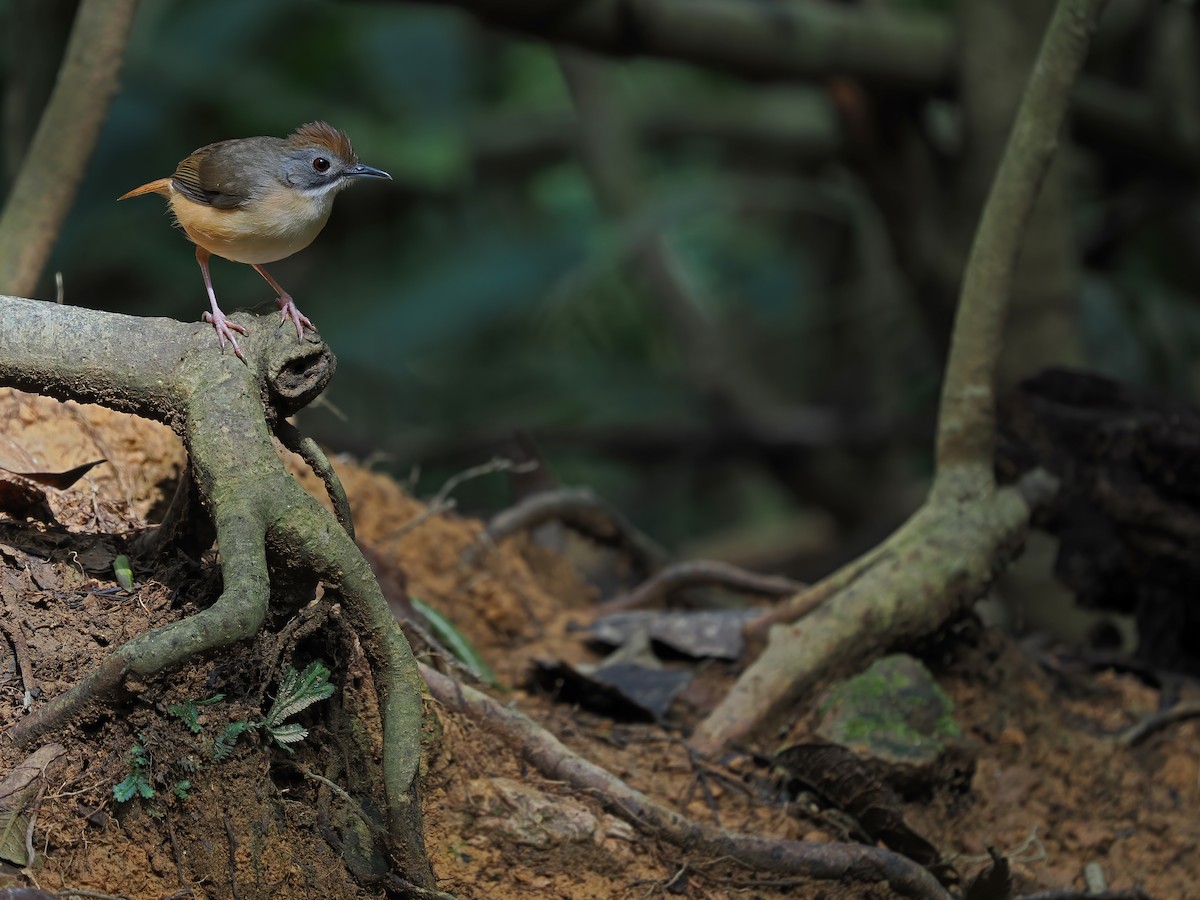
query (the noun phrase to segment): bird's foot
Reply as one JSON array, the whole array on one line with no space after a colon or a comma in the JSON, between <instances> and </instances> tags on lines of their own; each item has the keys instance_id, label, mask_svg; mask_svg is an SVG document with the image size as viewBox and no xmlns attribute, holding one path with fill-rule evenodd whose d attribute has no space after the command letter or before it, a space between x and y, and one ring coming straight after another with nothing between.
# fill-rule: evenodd
<instances>
[{"instance_id":1,"label":"bird's foot","mask_svg":"<svg viewBox=\"0 0 1200 900\"><path fill-rule=\"evenodd\" d=\"M303 331L305 327L315 330L312 322L299 311L290 295L284 294L278 298L277 303L281 311L281 326L289 320L293 323L299 340L303 340Z\"/></svg>"},{"instance_id":2,"label":"bird's foot","mask_svg":"<svg viewBox=\"0 0 1200 900\"><path fill-rule=\"evenodd\" d=\"M203 319L214 327L222 350L224 349L226 339L230 343L236 356L245 363L245 358L234 335L234 331L244 335L249 333L245 327L228 319L221 310L217 309L212 312L203 313Z\"/></svg>"}]
</instances>

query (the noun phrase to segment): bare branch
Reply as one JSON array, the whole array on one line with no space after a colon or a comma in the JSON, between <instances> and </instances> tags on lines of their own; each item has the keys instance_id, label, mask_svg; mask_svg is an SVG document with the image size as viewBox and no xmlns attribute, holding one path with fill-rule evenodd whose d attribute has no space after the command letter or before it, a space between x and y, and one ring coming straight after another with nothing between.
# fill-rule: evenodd
<instances>
[{"instance_id":1,"label":"bare branch","mask_svg":"<svg viewBox=\"0 0 1200 900\"><path fill-rule=\"evenodd\" d=\"M1026 225L1045 176L1053 160L1071 96L1104 0L1066 0L1060 2L1048 29L1024 95L979 224L965 272L943 388L937 443L938 488L971 492L992 490L993 442L995 427L995 381L1014 273ZM971 471L952 485L942 476L953 466Z\"/></svg>"},{"instance_id":2,"label":"bare branch","mask_svg":"<svg viewBox=\"0 0 1200 900\"><path fill-rule=\"evenodd\" d=\"M578 0L426 0L434 5L459 7L492 25L552 41L617 56L648 55L683 61L750 77L815 78L838 73L893 89L928 90L949 84L955 67L953 30L947 17L895 13L882 8L818 3L765 4L728 0Z\"/></svg>"},{"instance_id":3,"label":"bare branch","mask_svg":"<svg viewBox=\"0 0 1200 900\"><path fill-rule=\"evenodd\" d=\"M499 734L548 778L564 782L599 799L610 811L638 827L688 852L729 858L754 870L802 876L814 879L885 881L897 896L943 900L950 896L930 873L911 860L893 852L857 844L827 844L766 838L739 833L696 822L649 798L603 768L577 755L525 714L422 664L419 668L433 697L446 708L485 724Z\"/></svg>"},{"instance_id":4,"label":"bare branch","mask_svg":"<svg viewBox=\"0 0 1200 900\"><path fill-rule=\"evenodd\" d=\"M785 577L756 573L719 560L689 560L667 566L632 591L618 596L594 608L593 613L598 616L649 606L675 591L694 586L713 585L747 593L778 597L799 593L806 588L804 584Z\"/></svg>"},{"instance_id":5,"label":"bare branch","mask_svg":"<svg viewBox=\"0 0 1200 900\"><path fill-rule=\"evenodd\" d=\"M665 564L669 557L666 551L609 504L587 488L571 488L543 492L532 495L492 517L481 540L467 550L464 556L464 564L472 565L484 550L510 536L551 521L558 521L602 543L617 544L626 548L640 565L652 572Z\"/></svg>"},{"instance_id":6,"label":"bare branch","mask_svg":"<svg viewBox=\"0 0 1200 900\"><path fill-rule=\"evenodd\" d=\"M138 0L84 0L79 10L56 85L0 218L0 290L25 295L32 293L76 193L113 96Z\"/></svg>"},{"instance_id":7,"label":"bare branch","mask_svg":"<svg viewBox=\"0 0 1200 900\"><path fill-rule=\"evenodd\" d=\"M937 473L927 502L880 547L825 580L836 585L837 592L801 622L772 629L766 649L692 735L692 744L702 752L715 752L731 741L742 739L793 702L818 678L848 667L899 642L929 634L982 593L1019 546L1027 528L1030 508L1022 493L1013 487L996 490L992 469L995 378L1002 331L1020 240L1040 183L1052 159L1074 81L1105 0L1060 0L1038 55L976 237L961 298L939 423ZM787 614L793 604L824 593L824 581L779 611Z\"/></svg>"}]
</instances>

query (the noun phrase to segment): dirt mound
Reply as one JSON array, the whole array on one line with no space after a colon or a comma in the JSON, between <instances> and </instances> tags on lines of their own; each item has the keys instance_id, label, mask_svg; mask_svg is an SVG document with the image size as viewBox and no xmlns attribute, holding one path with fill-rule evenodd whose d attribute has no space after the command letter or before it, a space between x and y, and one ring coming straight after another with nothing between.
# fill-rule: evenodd
<instances>
[{"instance_id":1,"label":"dirt mound","mask_svg":"<svg viewBox=\"0 0 1200 900\"><path fill-rule=\"evenodd\" d=\"M278 663L278 646L269 635L216 659L201 660L152 684L130 684L129 699L96 719L54 736L66 751L45 779L32 843L40 858L31 874L44 889L80 888L128 898L196 897L287 898L380 896L380 861L347 838L338 767L314 771L321 743L342 745L342 760L376 753L378 733L338 734L319 703L301 718L312 734L292 754L245 734L219 763L213 749L232 724L259 716L269 703L267 659ZM1142 887L1157 898L1188 896L1200 874L1196 851L1200 775L1194 722L1178 725L1129 750L1111 736L1155 708L1159 696L1132 676L1071 670L1027 655L999 634L966 628L926 660L956 704L956 720L978 752L970 789L948 783L904 807L905 818L967 873L981 866L988 843L1013 856L1020 890L1081 887L1084 865L1099 862L1112 888ZM481 540L482 524L450 513L432 515L390 478L343 459L334 461L354 510L359 539L373 550L389 589L419 598L454 622L499 676L502 700L522 708L570 747L652 796L697 819L768 836L827 841L845 836L836 817L784 799L771 773L743 756L729 769L693 758L680 738L694 715L729 684L732 669L711 663L667 730L656 724L621 724L522 689L533 659L590 659L572 624L584 622L596 594L563 558L520 537L505 542L467 566L462 553ZM0 466L21 471L58 471L99 456L109 460L69 490L49 493L58 526L0 520L0 611L8 635L19 631L44 698L65 691L121 641L204 607L221 589L212 556L134 559L135 593L119 591L111 573L112 534L135 530L170 496L184 456L176 438L162 427L113 413L0 391ZM633 829L592 798L540 777L498 737L442 710L428 744L425 813L429 852L442 887L462 897L625 897L676 891L688 896L888 897L886 889L785 881L677 850ZM363 676L351 646L333 650L338 691L328 704L364 704ZM13 652L0 652L0 724L23 716L24 687ZM112 790L141 771L153 796L117 804ZM28 754L0 740L0 776ZM781 741L803 740L808 734L807 710L802 709ZM19 881L15 866L0 863L0 887ZM319 633L299 641L301 650L323 647ZM281 613L268 626L273 635L288 625ZM319 481L295 467L318 497ZM195 729L181 710L191 702ZM368 812L373 798L354 797Z\"/></svg>"}]
</instances>

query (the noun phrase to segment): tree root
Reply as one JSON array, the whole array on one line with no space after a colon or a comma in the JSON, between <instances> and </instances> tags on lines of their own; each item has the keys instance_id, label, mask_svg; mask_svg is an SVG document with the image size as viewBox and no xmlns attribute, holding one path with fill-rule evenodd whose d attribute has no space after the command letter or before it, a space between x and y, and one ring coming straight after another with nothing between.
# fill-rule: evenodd
<instances>
[{"instance_id":1,"label":"tree root","mask_svg":"<svg viewBox=\"0 0 1200 900\"><path fill-rule=\"evenodd\" d=\"M374 673L383 731L383 777L391 858L407 882L429 888L435 883L425 851L417 791L423 704L415 659L385 601L370 568L344 527L286 472L271 441L271 427L318 395L333 374L334 360L327 346L315 337L300 343L276 326L274 316L241 318L249 332L242 344L247 363L219 351L207 326L134 318L0 296L0 320L6 353L0 361L0 385L106 406L166 422L182 437L189 452L192 476L216 526L224 591L211 608L140 636L119 647L77 685L11 726L4 736L21 745L141 686L144 681L195 657L255 637L266 616L273 582L296 570L319 578L342 596L345 614L363 643ZM312 458L329 484L329 468L310 452Z\"/></svg>"},{"instance_id":2,"label":"tree root","mask_svg":"<svg viewBox=\"0 0 1200 900\"><path fill-rule=\"evenodd\" d=\"M498 513L489 521L486 532L476 544L467 549L463 559L464 565L472 565L493 545L512 535L551 521L558 521L602 543L618 545L628 550L635 560L648 571L653 572L667 563L669 556L663 548L637 528L608 503L586 488L565 488L537 493Z\"/></svg>"},{"instance_id":3,"label":"tree root","mask_svg":"<svg viewBox=\"0 0 1200 900\"><path fill-rule=\"evenodd\" d=\"M892 852L864 845L836 843L826 844L774 839L739 833L696 822L650 799L604 769L574 753L525 714L421 664L420 670L433 697L446 708L485 724L508 741L545 776L591 794L616 815L663 840L691 852L731 859L751 869L820 880L886 882L898 896L931 900L947 900L950 896L929 872L908 858Z\"/></svg>"},{"instance_id":4,"label":"tree root","mask_svg":"<svg viewBox=\"0 0 1200 900\"><path fill-rule=\"evenodd\" d=\"M301 434L295 427L285 420L281 420L276 425L274 432L283 445L290 451L300 456L310 468L322 481L333 505L336 518L351 538L355 537L353 521L348 499L340 480L321 447L310 437Z\"/></svg>"},{"instance_id":5,"label":"tree root","mask_svg":"<svg viewBox=\"0 0 1200 900\"><path fill-rule=\"evenodd\" d=\"M1031 508L1019 488L996 489L993 471L996 374L1012 280L1026 224L1042 180L1054 156L1064 115L1105 0L1059 0L1024 95L975 237L964 278L939 411L935 479L927 502L882 546L808 592L823 603L802 622L771 628L767 647L693 735L693 745L703 753L716 753L732 740L742 739L832 670L849 666L900 642L931 633L967 603L979 597L1022 542ZM1043 490L1031 482L1027 487L1036 495Z\"/></svg>"},{"instance_id":6,"label":"tree root","mask_svg":"<svg viewBox=\"0 0 1200 900\"><path fill-rule=\"evenodd\" d=\"M797 593L785 603L773 608L752 621L746 627L747 638L762 638L772 625L792 623L806 616L839 592L846 589L860 577L888 555L887 544L877 546L816 584Z\"/></svg>"},{"instance_id":7,"label":"tree root","mask_svg":"<svg viewBox=\"0 0 1200 900\"><path fill-rule=\"evenodd\" d=\"M1039 489L1050 492L1054 484L1039 473L1035 483L998 490L990 499L962 502L936 494L885 542L869 554L870 565L857 561L827 580L838 587L831 598L799 623L777 626L770 631L767 647L693 734L692 745L702 753L715 754L730 742L742 740L826 675L902 643L930 634L971 601L982 595L1002 566L1019 550L1028 522L1032 499L1042 499ZM808 593L825 591L821 582Z\"/></svg>"},{"instance_id":8,"label":"tree root","mask_svg":"<svg viewBox=\"0 0 1200 900\"><path fill-rule=\"evenodd\" d=\"M660 570L633 590L615 597L595 607L592 612L596 617L652 605L675 591L694 586L715 585L742 592L767 596L785 596L802 592L806 586L789 578L756 573L719 560L690 560L672 564Z\"/></svg>"}]
</instances>

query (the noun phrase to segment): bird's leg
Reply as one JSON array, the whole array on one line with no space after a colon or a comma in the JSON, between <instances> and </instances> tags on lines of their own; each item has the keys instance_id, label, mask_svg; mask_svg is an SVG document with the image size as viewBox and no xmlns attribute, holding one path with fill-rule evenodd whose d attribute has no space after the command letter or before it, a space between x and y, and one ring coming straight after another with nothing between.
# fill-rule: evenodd
<instances>
[{"instance_id":1,"label":"bird's leg","mask_svg":"<svg viewBox=\"0 0 1200 900\"><path fill-rule=\"evenodd\" d=\"M243 334L248 333L245 327L229 320L218 306L211 280L208 263L211 255L209 251L197 245L196 250L196 259L201 269L210 302L211 311L203 314L204 321L212 324L217 334L221 348L225 347L225 340L228 339L236 355L245 362L245 358L234 336L234 331Z\"/></svg>"},{"instance_id":2,"label":"bird's leg","mask_svg":"<svg viewBox=\"0 0 1200 900\"><path fill-rule=\"evenodd\" d=\"M273 279L261 265L253 264L253 268L264 278L277 293L277 303L281 311L281 325L290 319L296 328L298 338L303 340L303 327L314 328L313 323L298 310L291 295L286 292L278 282Z\"/></svg>"}]
</instances>

